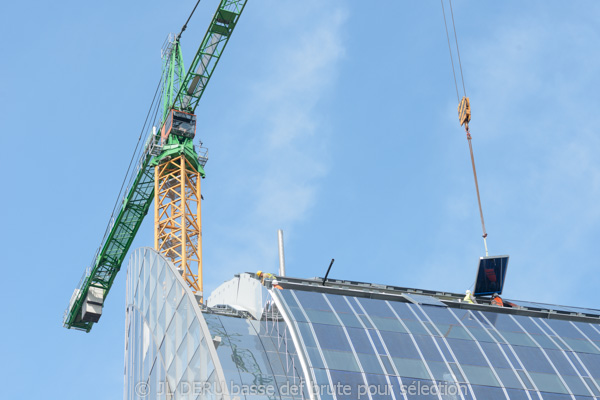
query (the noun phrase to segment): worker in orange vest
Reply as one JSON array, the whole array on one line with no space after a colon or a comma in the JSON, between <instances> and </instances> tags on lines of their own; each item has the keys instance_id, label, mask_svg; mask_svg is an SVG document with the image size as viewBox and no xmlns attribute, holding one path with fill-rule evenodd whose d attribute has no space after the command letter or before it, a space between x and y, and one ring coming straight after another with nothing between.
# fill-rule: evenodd
<instances>
[{"instance_id":1,"label":"worker in orange vest","mask_svg":"<svg viewBox=\"0 0 600 400\"><path fill-rule=\"evenodd\" d=\"M494 293L492 297L491 304L494 305L501 307L504 307L504 304L502 298L496 293Z\"/></svg>"}]
</instances>

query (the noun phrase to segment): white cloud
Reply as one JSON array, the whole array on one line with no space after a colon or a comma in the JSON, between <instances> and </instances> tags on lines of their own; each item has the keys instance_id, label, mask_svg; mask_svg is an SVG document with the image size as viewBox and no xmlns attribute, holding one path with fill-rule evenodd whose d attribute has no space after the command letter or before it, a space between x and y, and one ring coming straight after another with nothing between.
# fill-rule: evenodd
<instances>
[{"instance_id":1,"label":"white cloud","mask_svg":"<svg viewBox=\"0 0 600 400\"><path fill-rule=\"evenodd\" d=\"M220 282L210 283L211 276L222 278L243 270L276 269L276 229L285 228L287 238L293 235L293 225L304 218L310 210L318 193L319 180L328 172L327 149L327 126L318 105L330 92L335 81L339 62L344 54L342 34L346 13L339 2L328 3L312 1L302 5L312 11L293 13L292 4L273 4L271 20L280 22L269 29L287 33L291 29L284 15L294 14L297 34L271 47L263 54L265 63L251 91L250 99L239 129L247 137L251 129L251 150L238 153L251 168L244 171L237 170L236 186L228 189L230 196L247 204L242 215L219 225L219 243L213 242L213 264L220 268L208 271L209 288Z\"/></svg>"}]
</instances>

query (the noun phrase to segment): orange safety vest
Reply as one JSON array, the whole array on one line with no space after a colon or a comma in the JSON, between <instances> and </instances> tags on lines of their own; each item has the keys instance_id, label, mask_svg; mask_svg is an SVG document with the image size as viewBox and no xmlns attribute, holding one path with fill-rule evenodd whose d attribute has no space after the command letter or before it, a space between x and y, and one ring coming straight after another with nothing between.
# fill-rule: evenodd
<instances>
[{"instance_id":1,"label":"orange safety vest","mask_svg":"<svg viewBox=\"0 0 600 400\"><path fill-rule=\"evenodd\" d=\"M503 307L503 303L502 299L498 296L492 299L492 303L494 303L499 306L502 307Z\"/></svg>"}]
</instances>

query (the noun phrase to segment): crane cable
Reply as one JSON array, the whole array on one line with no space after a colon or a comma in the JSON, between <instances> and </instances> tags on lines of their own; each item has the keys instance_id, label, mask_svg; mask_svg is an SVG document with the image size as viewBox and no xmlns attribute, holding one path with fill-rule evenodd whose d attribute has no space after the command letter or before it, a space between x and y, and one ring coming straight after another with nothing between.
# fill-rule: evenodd
<instances>
[{"instance_id":1,"label":"crane cable","mask_svg":"<svg viewBox=\"0 0 600 400\"><path fill-rule=\"evenodd\" d=\"M486 231L479 190L478 180L476 170L470 131L469 130L469 123L471 119L471 112L469 99L466 94L466 90L460 55L459 48L452 7L452 0L448 0L451 17L456 49L461 81L463 89L463 96L461 100L460 98L451 45L444 5L444 0L441 0L441 4L450 57L457 98L459 104L458 109L460 126L464 125L468 142L475 185L483 235L482 234L486 256L488 256L487 237L488 235Z\"/></svg>"},{"instance_id":2,"label":"crane cable","mask_svg":"<svg viewBox=\"0 0 600 400\"><path fill-rule=\"evenodd\" d=\"M186 29L188 24L192 17L195 12L196 8L197 8L201 1L202 0L198 0L196 4L190 14L187 20L182 27L180 33L176 36L175 40L178 44L178 42L181 36Z\"/></svg>"},{"instance_id":3,"label":"crane cable","mask_svg":"<svg viewBox=\"0 0 600 400\"><path fill-rule=\"evenodd\" d=\"M125 185L128 181L128 177L130 178L127 187L128 189L130 187L132 179L134 179L135 174L130 174L134 161L139 160L139 152L144 149L140 146L143 136L146 131L148 125L148 121L155 122L156 114L156 110L152 113L155 104L159 106L161 97L158 94L162 84L162 76L156 88L153 99L146 116L144 123L142 127L125 175L118 194L109 220L109 224L105 231L102 242L104 242L110 231L112 226L112 223L122 204L123 198L122 200L121 195L125 196L124 189L127 190ZM157 95L159 97L157 102ZM152 119L149 117L153 115Z\"/></svg>"}]
</instances>

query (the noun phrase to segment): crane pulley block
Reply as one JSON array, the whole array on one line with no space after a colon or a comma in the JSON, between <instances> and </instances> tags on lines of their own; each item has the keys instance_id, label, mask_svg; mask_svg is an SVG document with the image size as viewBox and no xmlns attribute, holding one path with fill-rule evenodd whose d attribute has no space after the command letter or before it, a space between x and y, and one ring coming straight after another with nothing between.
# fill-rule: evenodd
<instances>
[{"instance_id":1,"label":"crane pulley block","mask_svg":"<svg viewBox=\"0 0 600 400\"><path fill-rule=\"evenodd\" d=\"M459 120L461 126L469 123L471 119L471 115L470 102L468 97L463 97L460 102L458 106L458 110Z\"/></svg>"}]
</instances>

